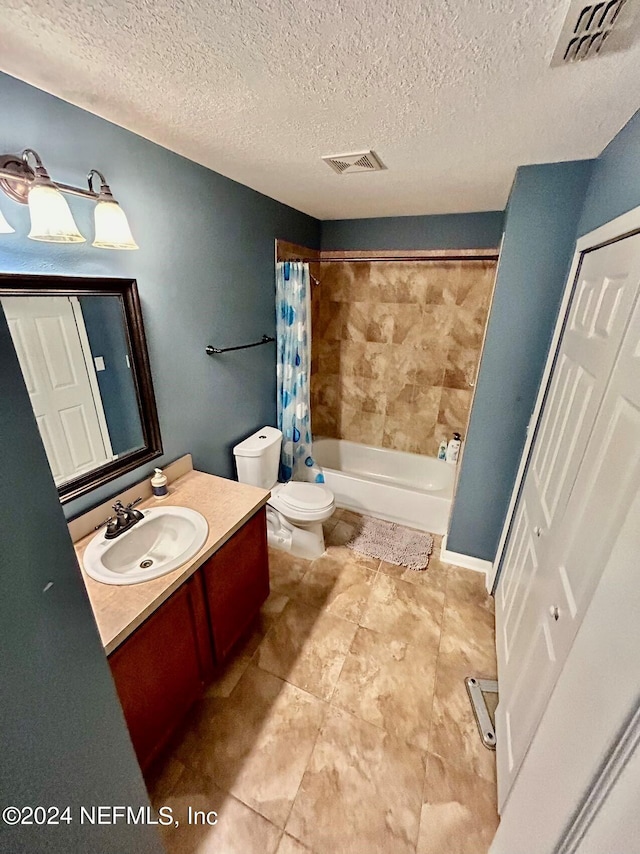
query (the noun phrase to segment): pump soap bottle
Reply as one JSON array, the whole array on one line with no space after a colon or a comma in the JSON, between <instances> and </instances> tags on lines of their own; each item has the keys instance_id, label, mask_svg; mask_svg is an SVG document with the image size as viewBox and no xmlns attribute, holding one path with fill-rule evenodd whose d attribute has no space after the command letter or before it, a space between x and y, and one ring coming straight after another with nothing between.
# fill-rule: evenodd
<instances>
[{"instance_id":1,"label":"pump soap bottle","mask_svg":"<svg viewBox=\"0 0 640 854\"><path fill-rule=\"evenodd\" d=\"M446 454L446 462L452 464L456 464L458 461L461 445L461 437L460 433L454 432L453 437L448 444Z\"/></svg>"},{"instance_id":2,"label":"pump soap bottle","mask_svg":"<svg viewBox=\"0 0 640 854\"><path fill-rule=\"evenodd\" d=\"M153 493L156 498L161 498L168 495L167 478L160 468L156 468L154 476L151 479L151 484Z\"/></svg>"}]
</instances>

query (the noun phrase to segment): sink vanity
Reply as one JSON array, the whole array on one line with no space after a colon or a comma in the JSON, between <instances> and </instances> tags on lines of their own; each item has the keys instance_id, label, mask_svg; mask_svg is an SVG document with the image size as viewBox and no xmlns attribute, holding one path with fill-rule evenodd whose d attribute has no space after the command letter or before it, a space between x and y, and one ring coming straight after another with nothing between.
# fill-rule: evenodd
<instances>
[{"instance_id":1,"label":"sink vanity","mask_svg":"<svg viewBox=\"0 0 640 854\"><path fill-rule=\"evenodd\" d=\"M269 593L269 584L265 505L270 493L261 489L192 470L189 456L166 468L171 478L169 495L161 500L148 497L138 506L146 517L119 538L104 542L104 534L96 536L92 527L106 515L104 506L70 524L80 565L91 562L93 578L83 570L85 583L136 753L143 769L150 764L229 653L250 624ZM139 565L131 566L145 544L145 526L158 525L162 536L188 538L194 532L181 526L191 515L203 517L208 529L203 546L180 566L141 583L122 582L128 570L135 574ZM127 491L127 500L133 500L145 488L144 484ZM98 582L95 577L110 570L115 577L107 583ZM177 510L167 529L165 518ZM180 507L197 513L181 515Z\"/></svg>"}]
</instances>

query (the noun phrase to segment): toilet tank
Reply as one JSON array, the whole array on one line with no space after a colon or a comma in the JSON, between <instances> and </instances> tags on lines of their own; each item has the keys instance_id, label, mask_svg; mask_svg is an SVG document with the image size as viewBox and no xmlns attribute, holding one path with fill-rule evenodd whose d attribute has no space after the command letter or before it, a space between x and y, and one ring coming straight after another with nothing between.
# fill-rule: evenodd
<instances>
[{"instance_id":1,"label":"toilet tank","mask_svg":"<svg viewBox=\"0 0 640 854\"><path fill-rule=\"evenodd\" d=\"M282 435L280 430L268 426L259 430L234 447L233 451L235 459L238 479L241 482L257 486L266 489L270 489L277 483Z\"/></svg>"}]
</instances>

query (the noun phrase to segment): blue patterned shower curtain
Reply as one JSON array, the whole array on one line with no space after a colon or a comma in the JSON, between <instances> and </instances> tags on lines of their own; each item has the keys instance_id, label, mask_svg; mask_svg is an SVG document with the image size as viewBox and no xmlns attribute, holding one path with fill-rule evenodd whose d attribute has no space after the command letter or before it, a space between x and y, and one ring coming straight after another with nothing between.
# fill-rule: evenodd
<instances>
[{"instance_id":1,"label":"blue patterned shower curtain","mask_svg":"<svg viewBox=\"0 0 640 854\"><path fill-rule=\"evenodd\" d=\"M281 481L297 480L324 483L324 477L321 469L313 459L310 414L310 290L309 266L306 262L277 262L276 270L277 387L277 421L283 437L280 472Z\"/></svg>"}]
</instances>

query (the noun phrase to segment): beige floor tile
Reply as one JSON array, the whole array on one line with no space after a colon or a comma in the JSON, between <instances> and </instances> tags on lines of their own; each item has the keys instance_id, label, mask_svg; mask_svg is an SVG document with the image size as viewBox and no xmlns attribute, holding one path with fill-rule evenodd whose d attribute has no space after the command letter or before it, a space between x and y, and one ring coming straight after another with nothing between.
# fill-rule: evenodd
<instances>
[{"instance_id":1,"label":"beige floor tile","mask_svg":"<svg viewBox=\"0 0 640 854\"><path fill-rule=\"evenodd\" d=\"M312 850L291 836L285 833L283 836L279 846L277 850L277 854L313 854Z\"/></svg>"},{"instance_id":2,"label":"beige floor tile","mask_svg":"<svg viewBox=\"0 0 640 854\"><path fill-rule=\"evenodd\" d=\"M268 633L256 653L256 662L260 668L282 678L326 701L331 697L357 626L353 623L329 613L311 608L303 603L291 600L286 606L281 616Z\"/></svg>"},{"instance_id":3,"label":"beige floor tile","mask_svg":"<svg viewBox=\"0 0 640 854\"><path fill-rule=\"evenodd\" d=\"M346 659L331 702L357 716L422 749L427 750L433 700L436 665L436 655L365 628L359 628Z\"/></svg>"},{"instance_id":4,"label":"beige floor tile","mask_svg":"<svg viewBox=\"0 0 640 854\"><path fill-rule=\"evenodd\" d=\"M485 574L457 567L449 567L447 582L447 600L449 605L453 606L459 603L464 603L479 606L494 614L494 599L487 591Z\"/></svg>"},{"instance_id":5,"label":"beige floor tile","mask_svg":"<svg viewBox=\"0 0 640 854\"><path fill-rule=\"evenodd\" d=\"M326 541L326 546L343 546L346 542L350 540L356 530L357 526L340 518L332 530L330 531Z\"/></svg>"},{"instance_id":6,"label":"beige floor tile","mask_svg":"<svg viewBox=\"0 0 640 854\"><path fill-rule=\"evenodd\" d=\"M151 802L155 809L163 805L185 770L185 764L172 754L161 755L145 773L145 781Z\"/></svg>"},{"instance_id":7,"label":"beige floor tile","mask_svg":"<svg viewBox=\"0 0 640 854\"><path fill-rule=\"evenodd\" d=\"M495 752L484 747L475 720L464 682L465 677L472 674L458 668L447 665L440 656L436 673L436 683L429 741L429 751L441 757L445 763L469 774L476 775L495 783Z\"/></svg>"},{"instance_id":8,"label":"beige floor tile","mask_svg":"<svg viewBox=\"0 0 640 854\"><path fill-rule=\"evenodd\" d=\"M326 548L325 555L339 561L355 564L363 568L371 570L373 572L377 571L380 563L379 559L368 556L349 548L344 545L336 545L328 544Z\"/></svg>"},{"instance_id":9,"label":"beige floor tile","mask_svg":"<svg viewBox=\"0 0 640 854\"><path fill-rule=\"evenodd\" d=\"M399 566L383 561L380 562L379 571L390 577L413 584L433 589L444 594L446 589L447 579L447 570L446 566L442 564L432 555L429 560L426 570L419 571L403 566Z\"/></svg>"},{"instance_id":10,"label":"beige floor tile","mask_svg":"<svg viewBox=\"0 0 640 854\"><path fill-rule=\"evenodd\" d=\"M418 834L424 775L424 753L379 729L333 707L319 736L286 827L287 832L319 854L413 854Z\"/></svg>"},{"instance_id":11,"label":"beige floor tile","mask_svg":"<svg viewBox=\"0 0 640 854\"><path fill-rule=\"evenodd\" d=\"M361 620L361 625L390 636L398 640L417 645L424 650L435 654L439 644L444 600L444 594L436 590L392 578L382 573L377 574L366 610Z\"/></svg>"},{"instance_id":12,"label":"beige floor tile","mask_svg":"<svg viewBox=\"0 0 640 854\"><path fill-rule=\"evenodd\" d=\"M486 854L498 825L495 787L493 783L466 773L444 762L440 757L429 755L428 760L417 854Z\"/></svg>"},{"instance_id":13,"label":"beige floor tile","mask_svg":"<svg viewBox=\"0 0 640 854\"><path fill-rule=\"evenodd\" d=\"M204 700L188 725L185 736L174 752L184 764L208 776L218 785L280 827L284 826L326 711L326 706L318 699L251 664L228 699Z\"/></svg>"},{"instance_id":14,"label":"beige floor tile","mask_svg":"<svg viewBox=\"0 0 640 854\"><path fill-rule=\"evenodd\" d=\"M205 697L228 697L237 684L249 665L256 651L270 627L281 613L288 601L288 597L273 590L263 605L257 618L249 628L246 635L236 644L227 661L217 669L212 682L207 686Z\"/></svg>"},{"instance_id":15,"label":"beige floor tile","mask_svg":"<svg viewBox=\"0 0 640 854\"><path fill-rule=\"evenodd\" d=\"M296 600L301 601L312 607L325 610L352 622L358 622L367 603L375 573L359 564L356 558L349 555L345 558L327 553L313 562L300 583L295 593Z\"/></svg>"},{"instance_id":16,"label":"beige floor tile","mask_svg":"<svg viewBox=\"0 0 640 854\"><path fill-rule=\"evenodd\" d=\"M466 675L474 675L489 678L496 678L497 669L495 643L495 621L492 611L482 606L470 604L460 600L452 603L448 598L445 605L440 648L440 655L443 663L469 671Z\"/></svg>"},{"instance_id":17,"label":"beige floor tile","mask_svg":"<svg viewBox=\"0 0 640 854\"><path fill-rule=\"evenodd\" d=\"M164 826L160 828L164 843L169 854L273 854L277 851L281 833L279 828L235 798L217 787L207 776L186 768L164 805L171 807L174 820L179 821L179 826ZM200 815L194 823L195 811L202 813L216 824L207 823ZM190 824L190 807L192 819Z\"/></svg>"},{"instance_id":18,"label":"beige floor tile","mask_svg":"<svg viewBox=\"0 0 640 854\"><path fill-rule=\"evenodd\" d=\"M270 586L272 591L288 596L292 596L310 565L310 561L296 557L284 551L270 548L269 553Z\"/></svg>"}]
</instances>

